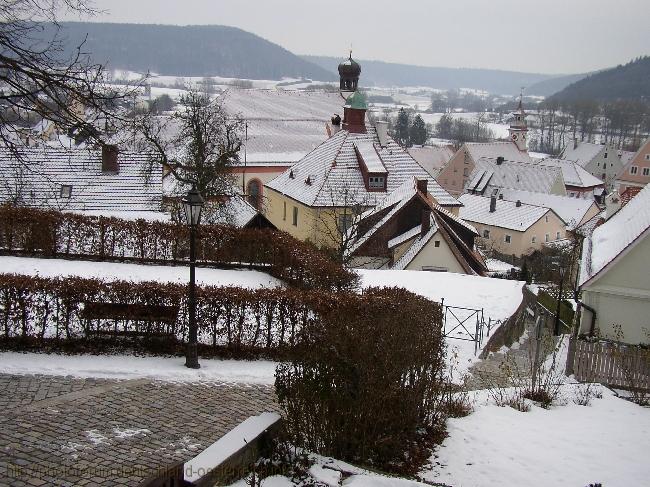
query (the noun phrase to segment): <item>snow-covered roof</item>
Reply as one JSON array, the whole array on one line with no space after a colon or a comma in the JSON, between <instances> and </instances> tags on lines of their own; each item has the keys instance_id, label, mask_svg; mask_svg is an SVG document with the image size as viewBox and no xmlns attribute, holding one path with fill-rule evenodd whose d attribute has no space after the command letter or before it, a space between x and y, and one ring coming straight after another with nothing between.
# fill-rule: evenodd
<instances>
[{"instance_id":1,"label":"snow-covered roof","mask_svg":"<svg viewBox=\"0 0 650 487\"><path fill-rule=\"evenodd\" d=\"M362 159L369 173L385 173L386 169L379 156L372 141L369 140L354 141L354 147Z\"/></svg>"},{"instance_id":2,"label":"snow-covered roof","mask_svg":"<svg viewBox=\"0 0 650 487\"><path fill-rule=\"evenodd\" d=\"M421 224L405 232L404 233L393 238L388 241L388 248L390 249L403 243L415 237L420 233L422 228Z\"/></svg>"},{"instance_id":3,"label":"snow-covered roof","mask_svg":"<svg viewBox=\"0 0 650 487\"><path fill-rule=\"evenodd\" d=\"M407 149L410 155L432 176L436 177L440 171L452 158L455 152L451 146L423 146L419 147L415 146Z\"/></svg>"},{"instance_id":4,"label":"snow-covered roof","mask_svg":"<svg viewBox=\"0 0 650 487\"><path fill-rule=\"evenodd\" d=\"M246 158L248 163L258 165L286 164L295 163L325 140L328 136L326 126L333 114L342 112L342 100L338 92L261 89L230 89L223 94L224 106L229 113L240 116L248 122L248 139L245 143L246 147ZM240 155L240 165L244 160L243 149Z\"/></svg>"},{"instance_id":5,"label":"snow-covered roof","mask_svg":"<svg viewBox=\"0 0 650 487\"><path fill-rule=\"evenodd\" d=\"M562 178L562 172L560 168L540 165L532 162L528 163L505 160L500 164L493 158L482 157L475 161L476 165L469 177L466 191L487 194L497 188L507 188L546 193L550 193L557 180Z\"/></svg>"},{"instance_id":6,"label":"snow-covered roof","mask_svg":"<svg viewBox=\"0 0 650 487\"><path fill-rule=\"evenodd\" d=\"M540 161L538 164L545 166L560 168L566 185L584 188L588 188L603 185L603 181L594 176L588 172L581 166L577 163L573 161L564 159L547 158Z\"/></svg>"},{"instance_id":7,"label":"snow-covered roof","mask_svg":"<svg viewBox=\"0 0 650 487\"><path fill-rule=\"evenodd\" d=\"M573 161L584 167L596 157L597 157L602 150L606 149L607 146L585 142L579 142L575 145L571 143L567 145L562 154L562 158Z\"/></svg>"},{"instance_id":8,"label":"snow-covered roof","mask_svg":"<svg viewBox=\"0 0 650 487\"><path fill-rule=\"evenodd\" d=\"M502 156L506 160L518 162L532 162L533 158L526 152L519 149L515 143L509 141L507 142L465 143L463 147L467 150L475 162L481 158L491 158L495 159Z\"/></svg>"},{"instance_id":9,"label":"snow-covered roof","mask_svg":"<svg viewBox=\"0 0 650 487\"><path fill-rule=\"evenodd\" d=\"M619 256L636 243L647 236L650 231L650 185L649 184L607 221L594 229L584 242L582 260L580 282L581 286L594 278Z\"/></svg>"},{"instance_id":10,"label":"snow-covered roof","mask_svg":"<svg viewBox=\"0 0 650 487\"><path fill-rule=\"evenodd\" d=\"M581 222L585 215L595 204L594 199L574 198L570 197L509 189L504 189L499 192L505 200L516 202L518 200L528 205L532 205L551 209L565 221L570 229L574 228Z\"/></svg>"},{"instance_id":11,"label":"snow-covered roof","mask_svg":"<svg viewBox=\"0 0 650 487\"><path fill-rule=\"evenodd\" d=\"M495 212L490 212L490 198L468 194L464 194L458 199L463 205L460 210L460 218L471 222L488 225L524 232L551 210L538 206L529 205L524 203L517 207L516 202L504 200L497 200Z\"/></svg>"},{"instance_id":12,"label":"snow-covered roof","mask_svg":"<svg viewBox=\"0 0 650 487\"><path fill-rule=\"evenodd\" d=\"M351 133L345 130L341 130L321 144L292 167L266 184L266 186L308 206L322 207L358 204L365 206L375 206L381 203L390 193L415 177L429 180L429 191L439 204L445 206L458 206L458 201L448 193L402 148L390 138L385 147L380 147L374 127L367 127L367 133ZM387 172L387 192L368 191L365 186L354 145L359 143L374 144L374 148Z\"/></svg>"},{"instance_id":13,"label":"snow-covered roof","mask_svg":"<svg viewBox=\"0 0 650 487\"><path fill-rule=\"evenodd\" d=\"M66 149L46 147L30 149L21 149L21 160L17 159L9 148L0 148L0 201L14 201L27 206L54 208L62 210L108 210L131 211L155 211L160 209L162 200L162 189L161 174L145 178L144 171L148 161L147 153L118 151L119 172L102 172L102 151L98 149Z\"/></svg>"}]
</instances>

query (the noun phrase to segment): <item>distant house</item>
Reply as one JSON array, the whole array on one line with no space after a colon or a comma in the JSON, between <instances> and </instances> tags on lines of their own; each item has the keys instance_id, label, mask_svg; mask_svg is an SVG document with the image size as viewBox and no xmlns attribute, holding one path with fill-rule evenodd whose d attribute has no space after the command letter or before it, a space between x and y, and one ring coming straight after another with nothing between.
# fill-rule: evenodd
<instances>
[{"instance_id":1,"label":"distant house","mask_svg":"<svg viewBox=\"0 0 650 487\"><path fill-rule=\"evenodd\" d=\"M577 198L583 198L588 200L592 200L596 197L600 197L605 187L605 183L587 171L575 162L563 159L545 158L536 163L542 166L559 168L562 172L567 196Z\"/></svg>"},{"instance_id":2,"label":"distant house","mask_svg":"<svg viewBox=\"0 0 650 487\"><path fill-rule=\"evenodd\" d=\"M442 169L451 159L454 156L455 152L452 146L445 145L447 146L414 146L407 149L408 153L416 160L420 166L424 169L433 177L436 178Z\"/></svg>"},{"instance_id":3,"label":"distant house","mask_svg":"<svg viewBox=\"0 0 650 487\"><path fill-rule=\"evenodd\" d=\"M633 344L650 343L650 258L650 186L647 186L607 221L594 229L584 240L579 281L579 289L582 293L582 311L580 325L580 333L600 336Z\"/></svg>"},{"instance_id":4,"label":"distant house","mask_svg":"<svg viewBox=\"0 0 650 487\"><path fill-rule=\"evenodd\" d=\"M476 229L436 204L433 198L428 192L428 181L411 178L393 192L377 207L364 213L358 217L353 228L355 240L349 251L350 265L354 267L451 272L475 275L484 275L487 271L484 261L475 248L474 240L478 235Z\"/></svg>"},{"instance_id":5,"label":"distant house","mask_svg":"<svg viewBox=\"0 0 650 487\"><path fill-rule=\"evenodd\" d=\"M146 178L143 171L148 160L148 154L119 151L116 146L107 146L100 149L59 149L44 147L20 150L20 160L9 148L0 148L0 202L8 202L19 205L63 210L88 211L120 211L135 212L160 211L162 200L162 186L161 177Z\"/></svg>"},{"instance_id":6,"label":"distant house","mask_svg":"<svg viewBox=\"0 0 650 487\"><path fill-rule=\"evenodd\" d=\"M513 116L509 130L510 136L510 141L504 142L476 143L464 143L444 167L440 171L437 177L438 183L451 194L457 196L463 193L470 180L471 174L475 172L480 159L505 160L513 162L520 162L531 163L535 160L527 152L527 134L528 130L525 119L525 114L520 102L518 111Z\"/></svg>"},{"instance_id":7,"label":"distant house","mask_svg":"<svg viewBox=\"0 0 650 487\"><path fill-rule=\"evenodd\" d=\"M609 143L605 144L595 144L575 140L565 148L561 156L562 159L574 161L588 172L605 183L606 191L610 191L614 189L616 177L621 171L623 166L618 149Z\"/></svg>"},{"instance_id":8,"label":"distant house","mask_svg":"<svg viewBox=\"0 0 650 487\"><path fill-rule=\"evenodd\" d=\"M552 209L566 223L569 230L574 230L602 212L596 204L593 198L589 199L577 198L566 196L553 195L527 191L508 189L503 189L498 193L498 198L513 202L520 201L525 204L543 207Z\"/></svg>"},{"instance_id":9,"label":"distant house","mask_svg":"<svg viewBox=\"0 0 650 487\"><path fill-rule=\"evenodd\" d=\"M246 123L242 150L239 155L239 164L231 170L237 175L237 184L252 205L258 209L262 208L264 201L264 185L297 162L328 138L330 129L329 124L333 115L341 110L341 97L339 93L319 91L310 91L255 89L231 89L224 93L224 106L228 112L242 117Z\"/></svg>"},{"instance_id":10,"label":"distant house","mask_svg":"<svg viewBox=\"0 0 650 487\"><path fill-rule=\"evenodd\" d=\"M500 157L496 158L480 157L474 165L474 169L470 174L463 191L470 194L488 196L495 195L503 188L527 191L565 196L567 191L561 168L549 166L531 162L522 162L505 160Z\"/></svg>"},{"instance_id":11,"label":"distant house","mask_svg":"<svg viewBox=\"0 0 650 487\"><path fill-rule=\"evenodd\" d=\"M337 247L343 234L347 232L353 216L378 205L392 192L414 177L429 181L429 193L438 205L456 214L460 203L437 184L433 178L400 146L386 134L387 126L378 122L378 128L367 126L365 120L367 106L364 95L355 91L346 101L342 127L333 127L334 134L291 167L265 185L266 200L265 215L279 229L287 232L301 240L308 240L320 246Z\"/></svg>"},{"instance_id":12,"label":"distant house","mask_svg":"<svg viewBox=\"0 0 650 487\"><path fill-rule=\"evenodd\" d=\"M616 178L616 187L621 195L629 188L644 188L650 181L650 138L648 138L638 151L632 155Z\"/></svg>"},{"instance_id":13,"label":"distant house","mask_svg":"<svg viewBox=\"0 0 650 487\"><path fill-rule=\"evenodd\" d=\"M543 245L566 238L566 222L556 213L552 209L526 204L520 201L499 200L496 196L487 197L464 194L458 200L464 205L460 210L460 218L476 227L480 235L483 245L500 253L520 257L542 248Z\"/></svg>"}]
</instances>

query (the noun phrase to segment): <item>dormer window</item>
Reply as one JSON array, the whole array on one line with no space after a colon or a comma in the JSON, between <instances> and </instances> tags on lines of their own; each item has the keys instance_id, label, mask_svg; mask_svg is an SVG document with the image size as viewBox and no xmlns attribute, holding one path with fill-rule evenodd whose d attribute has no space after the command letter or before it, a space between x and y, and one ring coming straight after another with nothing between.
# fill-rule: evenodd
<instances>
[{"instance_id":1,"label":"dormer window","mask_svg":"<svg viewBox=\"0 0 650 487\"><path fill-rule=\"evenodd\" d=\"M384 189L385 185L385 177L383 176L369 176L368 180L369 182L369 188L378 189Z\"/></svg>"},{"instance_id":2,"label":"dormer window","mask_svg":"<svg viewBox=\"0 0 650 487\"><path fill-rule=\"evenodd\" d=\"M72 185L61 185L60 192L60 197L68 199L71 198L72 189Z\"/></svg>"}]
</instances>

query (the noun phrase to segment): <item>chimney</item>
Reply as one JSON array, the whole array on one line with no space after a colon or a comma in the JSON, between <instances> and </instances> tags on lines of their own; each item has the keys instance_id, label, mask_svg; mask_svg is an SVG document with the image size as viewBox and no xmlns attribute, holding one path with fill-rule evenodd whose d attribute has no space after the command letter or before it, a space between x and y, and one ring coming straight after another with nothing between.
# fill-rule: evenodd
<instances>
[{"instance_id":1,"label":"chimney","mask_svg":"<svg viewBox=\"0 0 650 487\"><path fill-rule=\"evenodd\" d=\"M379 141L380 146L383 148L387 146L388 142L388 122L384 121L377 121L375 125L376 130Z\"/></svg>"},{"instance_id":2,"label":"chimney","mask_svg":"<svg viewBox=\"0 0 650 487\"><path fill-rule=\"evenodd\" d=\"M336 114L333 114L335 115L331 118L332 134L333 135L335 135L341 128L341 119L340 115Z\"/></svg>"},{"instance_id":3,"label":"chimney","mask_svg":"<svg viewBox=\"0 0 650 487\"><path fill-rule=\"evenodd\" d=\"M574 150L577 149L578 144L578 140L579 139L575 138L573 140L573 148Z\"/></svg>"},{"instance_id":4,"label":"chimney","mask_svg":"<svg viewBox=\"0 0 650 487\"><path fill-rule=\"evenodd\" d=\"M102 172L113 173L119 173L118 155L119 151L117 145L109 145L107 144L102 146Z\"/></svg>"},{"instance_id":5,"label":"chimney","mask_svg":"<svg viewBox=\"0 0 650 487\"><path fill-rule=\"evenodd\" d=\"M497 200L496 196L491 196L490 201L490 212L492 213L496 211L496 206Z\"/></svg>"},{"instance_id":6,"label":"chimney","mask_svg":"<svg viewBox=\"0 0 650 487\"><path fill-rule=\"evenodd\" d=\"M431 227L431 209L428 205L427 207L423 208L421 214L421 231L420 235L422 236L426 235L429 231Z\"/></svg>"},{"instance_id":7,"label":"chimney","mask_svg":"<svg viewBox=\"0 0 650 487\"><path fill-rule=\"evenodd\" d=\"M521 207L521 202L522 201L518 200L516 202L516 207Z\"/></svg>"},{"instance_id":8,"label":"chimney","mask_svg":"<svg viewBox=\"0 0 650 487\"><path fill-rule=\"evenodd\" d=\"M496 160L497 165L501 165L504 161L504 157L500 156L498 156Z\"/></svg>"},{"instance_id":9,"label":"chimney","mask_svg":"<svg viewBox=\"0 0 650 487\"><path fill-rule=\"evenodd\" d=\"M417 179L416 182L416 186L417 190L425 195L429 194L428 193L428 180L426 179Z\"/></svg>"}]
</instances>

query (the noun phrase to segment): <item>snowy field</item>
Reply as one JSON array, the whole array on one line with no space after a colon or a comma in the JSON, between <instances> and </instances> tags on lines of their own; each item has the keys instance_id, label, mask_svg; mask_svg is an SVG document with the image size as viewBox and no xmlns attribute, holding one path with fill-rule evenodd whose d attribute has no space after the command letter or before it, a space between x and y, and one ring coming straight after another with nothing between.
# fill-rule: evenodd
<instances>
[{"instance_id":1,"label":"snowy field","mask_svg":"<svg viewBox=\"0 0 650 487\"><path fill-rule=\"evenodd\" d=\"M184 266L170 266L146 265L88 261L0 256L0 272L20 274L52 278L57 277L71 277L96 278L106 280L121 280L137 282L150 281L177 283L186 284L189 279L189 268ZM228 270L201 268L196 268L196 284L223 286L238 286L251 289L267 287L278 287L283 285L281 281L265 273L249 270Z\"/></svg>"},{"instance_id":2,"label":"snowy field","mask_svg":"<svg viewBox=\"0 0 650 487\"><path fill-rule=\"evenodd\" d=\"M363 287L378 286L398 286L435 301L439 302L444 298L445 305L468 308L483 309L486 323L489 320L503 322L515 312L522 300L522 289L524 282L452 273L391 270L357 270L361 277ZM459 339L448 339L449 352L448 354L449 366L453 368L453 381L461 381L470 366L477 361L480 350L475 354L475 342L463 340L469 337L462 328L456 328L454 335ZM451 317L446 324L446 331L449 332L459 324ZM471 313L460 310L452 310L461 320ZM471 318L465 323L470 332L474 332L475 320ZM487 342L487 337L483 342L483 347Z\"/></svg>"},{"instance_id":3,"label":"snowy field","mask_svg":"<svg viewBox=\"0 0 650 487\"><path fill-rule=\"evenodd\" d=\"M464 418L448 419L448 436L430 462L432 470L422 475L425 480L444 483L459 487L480 487L487 486L514 487L584 486L598 482L605 487L623 487L647 485L650 474L648 455L650 451L650 410L616 397L610 390L602 388L603 399L593 399L590 406L581 406L574 403L576 385L567 385L562 390L566 404L552 407L547 410L533 405L529 412L521 412L509 407L499 407L487 401L485 392L476 393L475 412Z\"/></svg>"},{"instance_id":4,"label":"snowy field","mask_svg":"<svg viewBox=\"0 0 650 487\"><path fill-rule=\"evenodd\" d=\"M67 355L35 353L0 352L0 373L20 375L33 375L69 376L81 378L130 379L146 378L156 380L178 382L191 382L210 381L267 384L274 384L276 362L261 360L251 361L237 360L200 359L201 369L190 369L184 366L185 359L181 357L153 357L122 355Z\"/></svg>"}]
</instances>

